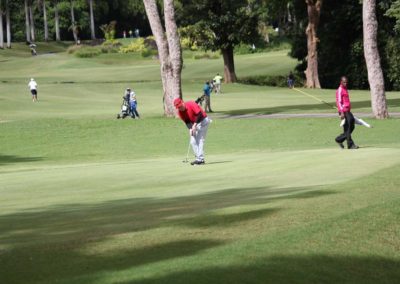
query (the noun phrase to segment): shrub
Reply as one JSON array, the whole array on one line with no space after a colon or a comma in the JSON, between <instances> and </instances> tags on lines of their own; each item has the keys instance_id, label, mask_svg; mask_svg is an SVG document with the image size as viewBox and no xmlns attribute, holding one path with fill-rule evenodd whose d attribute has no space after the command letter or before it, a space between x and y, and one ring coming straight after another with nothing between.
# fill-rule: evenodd
<instances>
[{"instance_id":1,"label":"shrub","mask_svg":"<svg viewBox=\"0 0 400 284\"><path fill-rule=\"evenodd\" d=\"M82 46L80 45L73 45L69 47L68 46L67 52L68 54L72 54L76 52L77 50L81 49Z\"/></svg>"},{"instance_id":2,"label":"shrub","mask_svg":"<svg viewBox=\"0 0 400 284\"><path fill-rule=\"evenodd\" d=\"M74 55L77 57L82 58L89 58L97 56L101 54L102 53L101 48L97 47L91 47L86 46L82 47L76 51L75 51Z\"/></svg>"},{"instance_id":3,"label":"shrub","mask_svg":"<svg viewBox=\"0 0 400 284\"><path fill-rule=\"evenodd\" d=\"M265 75L261 75L259 76L253 76L238 78L238 83L246 84L251 85L270 86L283 87L287 87L287 76L281 75L273 76ZM301 86L302 84L303 80L299 75L295 74L295 86Z\"/></svg>"},{"instance_id":4,"label":"shrub","mask_svg":"<svg viewBox=\"0 0 400 284\"><path fill-rule=\"evenodd\" d=\"M146 49L144 42L144 38L138 38L138 39L134 41L127 46L125 47L121 47L119 50L120 53L126 53L137 52L141 52L145 49Z\"/></svg>"},{"instance_id":5,"label":"shrub","mask_svg":"<svg viewBox=\"0 0 400 284\"><path fill-rule=\"evenodd\" d=\"M101 52L104 53L117 53L122 45L118 40L108 40L104 42L101 47Z\"/></svg>"},{"instance_id":6,"label":"shrub","mask_svg":"<svg viewBox=\"0 0 400 284\"><path fill-rule=\"evenodd\" d=\"M192 57L197 60L198 59L218 59L221 57L218 54L214 53L204 53L200 54L196 54Z\"/></svg>"},{"instance_id":7,"label":"shrub","mask_svg":"<svg viewBox=\"0 0 400 284\"><path fill-rule=\"evenodd\" d=\"M154 56L158 54L157 50L150 49L144 48L146 49L142 50L141 55L143 57L145 57Z\"/></svg>"}]
</instances>

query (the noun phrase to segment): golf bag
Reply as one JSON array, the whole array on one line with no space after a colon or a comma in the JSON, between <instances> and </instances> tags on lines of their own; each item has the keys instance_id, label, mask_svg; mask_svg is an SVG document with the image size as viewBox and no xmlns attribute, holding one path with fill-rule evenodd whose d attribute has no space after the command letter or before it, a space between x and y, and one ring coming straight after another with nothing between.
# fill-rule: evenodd
<instances>
[{"instance_id":1,"label":"golf bag","mask_svg":"<svg viewBox=\"0 0 400 284\"><path fill-rule=\"evenodd\" d=\"M121 106L121 110L119 114L117 114L117 119L123 118L122 119L130 115L130 111L129 96L123 96L123 101Z\"/></svg>"},{"instance_id":2,"label":"golf bag","mask_svg":"<svg viewBox=\"0 0 400 284\"><path fill-rule=\"evenodd\" d=\"M202 106L203 102L205 99L205 95L201 95L203 96L197 98L195 101L198 105Z\"/></svg>"}]
</instances>

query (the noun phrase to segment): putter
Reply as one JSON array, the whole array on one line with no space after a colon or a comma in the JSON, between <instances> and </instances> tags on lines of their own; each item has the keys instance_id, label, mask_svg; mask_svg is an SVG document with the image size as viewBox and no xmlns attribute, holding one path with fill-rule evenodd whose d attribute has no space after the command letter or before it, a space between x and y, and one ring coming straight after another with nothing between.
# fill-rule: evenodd
<instances>
[{"instance_id":1,"label":"putter","mask_svg":"<svg viewBox=\"0 0 400 284\"><path fill-rule=\"evenodd\" d=\"M187 150L187 154L185 160L181 161L184 163L188 163L188 157L190 149L190 141L189 139L188 149Z\"/></svg>"}]
</instances>

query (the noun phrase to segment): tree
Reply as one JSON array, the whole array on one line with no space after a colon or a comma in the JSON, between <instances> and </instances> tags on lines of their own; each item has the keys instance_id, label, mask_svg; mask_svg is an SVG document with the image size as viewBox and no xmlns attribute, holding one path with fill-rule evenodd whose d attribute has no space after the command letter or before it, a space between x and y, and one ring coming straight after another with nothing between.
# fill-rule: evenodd
<instances>
[{"instance_id":1,"label":"tree","mask_svg":"<svg viewBox=\"0 0 400 284\"><path fill-rule=\"evenodd\" d=\"M306 82L306 88L322 88L319 81L318 66L318 52L317 47L319 40L317 36L317 30L319 23L321 10L322 0L305 0L307 5L308 19L309 20L308 25L306 29L307 41L307 48L308 52L307 59L307 69L305 70Z\"/></svg>"},{"instance_id":2,"label":"tree","mask_svg":"<svg viewBox=\"0 0 400 284\"><path fill-rule=\"evenodd\" d=\"M182 0L183 10L182 23L186 25L197 25L202 32L199 36L202 40L205 49L215 51L220 50L223 56L224 64L224 81L227 83L235 82L237 80L234 62L234 47L240 43L251 44L258 38L258 16L254 8L255 2L246 0L202 0L196 1ZM208 37L211 32L212 37Z\"/></svg>"},{"instance_id":3,"label":"tree","mask_svg":"<svg viewBox=\"0 0 400 284\"><path fill-rule=\"evenodd\" d=\"M72 31L75 43L79 42L78 41L78 37L79 29L76 21L75 20L74 3L74 2L75 1L71 0L70 4L71 20L71 24L70 28Z\"/></svg>"},{"instance_id":4,"label":"tree","mask_svg":"<svg viewBox=\"0 0 400 284\"><path fill-rule=\"evenodd\" d=\"M30 19L28 3L28 0L24 0L25 19L25 24L26 28L25 33L26 31L26 40L27 42L31 42L31 36Z\"/></svg>"},{"instance_id":5,"label":"tree","mask_svg":"<svg viewBox=\"0 0 400 284\"><path fill-rule=\"evenodd\" d=\"M93 9L93 0L89 0L90 19L91 36L92 41L93 40L96 39L95 32L94 16Z\"/></svg>"},{"instance_id":6,"label":"tree","mask_svg":"<svg viewBox=\"0 0 400 284\"><path fill-rule=\"evenodd\" d=\"M10 11L9 0L6 0L5 4L6 16L6 24L7 42L7 48L11 48L11 32L10 15Z\"/></svg>"},{"instance_id":7,"label":"tree","mask_svg":"<svg viewBox=\"0 0 400 284\"><path fill-rule=\"evenodd\" d=\"M46 4L46 0L41 0L42 7L43 13L44 29L44 40L47 41L48 41L49 37L48 26L47 15Z\"/></svg>"},{"instance_id":8,"label":"tree","mask_svg":"<svg viewBox=\"0 0 400 284\"><path fill-rule=\"evenodd\" d=\"M377 38L378 24L376 14L376 0L363 0L363 24L364 46L364 54L368 72L368 80L370 85L372 110L376 118L387 118L388 114L386 100L384 79L381 65L379 52L377 42Z\"/></svg>"},{"instance_id":9,"label":"tree","mask_svg":"<svg viewBox=\"0 0 400 284\"><path fill-rule=\"evenodd\" d=\"M28 4L29 17L30 23L30 27L31 39L34 43L36 41L36 37L35 26L33 12L32 1L29 1Z\"/></svg>"},{"instance_id":10,"label":"tree","mask_svg":"<svg viewBox=\"0 0 400 284\"><path fill-rule=\"evenodd\" d=\"M4 49L4 32L3 19L4 9L3 5L3 1L0 0L0 48L3 49Z\"/></svg>"},{"instance_id":11,"label":"tree","mask_svg":"<svg viewBox=\"0 0 400 284\"><path fill-rule=\"evenodd\" d=\"M58 6L59 2L58 0L54 0L54 8L55 20L54 18L55 23L55 27L56 41L60 41L61 40L60 33L59 13Z\"/></svg>"},{"instance_id":12,"label":"tree","mask_svg":"<svg viewBox=\"0 0 400 284\"><path fill-rule=\"evenodd\" d=\"M165 32L162 25L156 2L153 0L143 0L145 7L146 13L150 23L151 29L155 38L157 45L160 63L161 74L163 89L164 115L171 117L177 115L173 103L175 98L182 97L181 83L182 55L179 37L175 20L175 11L173 3L173 0L164 0L164 10Z\"/></svg>"}]
</instances>

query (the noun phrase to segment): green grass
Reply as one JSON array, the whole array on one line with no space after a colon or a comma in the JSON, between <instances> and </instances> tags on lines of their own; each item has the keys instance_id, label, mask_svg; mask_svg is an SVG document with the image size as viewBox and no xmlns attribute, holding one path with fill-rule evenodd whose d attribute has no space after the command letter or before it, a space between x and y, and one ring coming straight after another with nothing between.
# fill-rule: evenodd
<instances>
[{"instance_id":1,"label":"green grass","mask_svg":"<svg viewBox=\"0 0 400 284\"><path fill-rule=\"evenodd\" d=\"M206 166L194 167L184 163L188 144L187 131L180 120L162 118L159 66L154 60L112 54L90 59L78 59L62 52L46 56L21 58L17 50L0 52L2 63L0 89L0 283L289 283L395 283L400 279L399 220L400 123L398 118L383 120L367 119L375 128L356 127L353 138L361 147L358 151L340 150L333 140L340 131L338 118L304 118L262 119L256 115L283 113L335 113L329 107L293 90L235 84L223 86L223 94L213 96L212 103L215 111L206 142ZM293 68L294 62L284 56L287 52L265 53L235 57L238 73L284 74ZM193 60L187 58L183 75L184 98L195 98L201 94L203 81L222 70L221 60ZM137 94L142 120L116 120L126 86L132 86ZM368 92L350 90L354 112L371 112ZM39 103L32 103L27 85L31 76L37 78L39 86ZM304 90L328 103L334 103L334 90ZM387 93L390 112L399 112L400 93ZM253 114L255 118L236 118L243 114Z\"/></svg>"}]
</instances>

